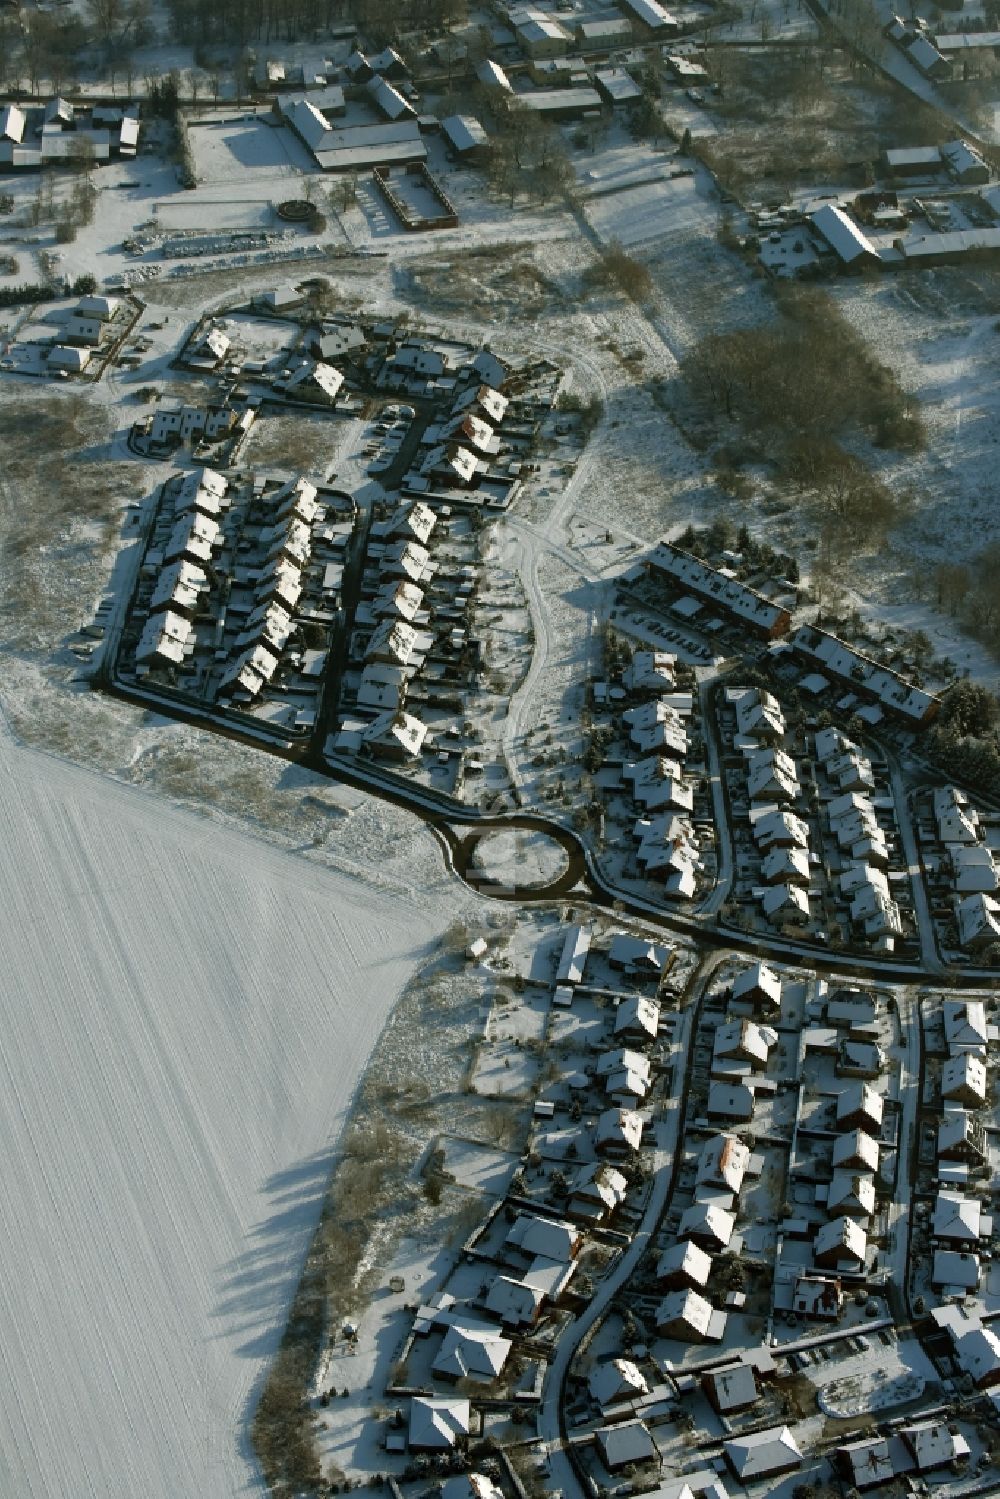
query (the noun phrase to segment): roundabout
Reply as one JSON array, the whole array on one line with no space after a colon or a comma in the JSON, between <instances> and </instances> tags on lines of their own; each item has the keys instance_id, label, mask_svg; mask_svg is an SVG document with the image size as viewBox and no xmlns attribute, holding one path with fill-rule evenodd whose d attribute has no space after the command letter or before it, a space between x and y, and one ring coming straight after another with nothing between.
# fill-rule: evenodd
<instances>
[{"instance_id":1,"label":"roundabout","mask_svg":"<svg viewBox=\"0 0 1000 1499\"><path fill-rule=\"evenodd\" d=\"M497 826L460 835L453 854L456 872L472 887L501 899L557 897L566 894L577 884L584 872L582 859L575 839L560 837L558 830L513 824Z\"/></svg>"}]
</instances>

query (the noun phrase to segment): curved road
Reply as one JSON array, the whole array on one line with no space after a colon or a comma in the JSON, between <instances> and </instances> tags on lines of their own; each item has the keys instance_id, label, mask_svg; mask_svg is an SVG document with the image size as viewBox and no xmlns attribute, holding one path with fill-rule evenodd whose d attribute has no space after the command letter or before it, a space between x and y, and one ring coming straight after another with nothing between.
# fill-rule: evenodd
<instances>
[{"instance_id":1,"label":"curved road","mask_svg":"<svg viewBox=\"0 0 1000 1499\"><path fill-rule=\"evenodd\" d=\"M662 1118L657 1122L652 1184L641 1222L613 1271L599 1284L589 1305L560 1337L552 1363L548 1367L538 1418L538 1432L548 1451L550 1483L568 1499L585 1499L583 1490L563 1442L563 1408L566 1379L582 1344L605 1317L616 1295L634 1273L647 1250L668 1205L680 1159L678 1148L684 1121L690 1049L702 997L713 973L725 957L721 952L701 963L688 984L687 995L695 994L695 1001L678 1012L671 1054L672 1078L685 1077L685 1086L665 1100Z\"/></svg>"}]
</instances>

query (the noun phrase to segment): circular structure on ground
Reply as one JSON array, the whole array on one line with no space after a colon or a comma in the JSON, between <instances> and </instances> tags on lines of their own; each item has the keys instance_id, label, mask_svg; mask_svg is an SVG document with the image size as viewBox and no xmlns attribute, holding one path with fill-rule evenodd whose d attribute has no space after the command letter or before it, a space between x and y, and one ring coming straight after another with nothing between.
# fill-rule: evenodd
<instances>
[{"instance_id":1,"label":"circular structure on ground","mask_svg":"<svg viewBox=\"0 0 1000 1499\"><path fill-rule=\"evenodd\" d=\"M309 219L315 210L313 205L305 199L291 199L277 203L275 211L281 219L292 222L303 222Z\"/></svg>"},{"instance_id":2,"label":"circular structure on ground","mask_svg":"<svg viewBox=\"0 0 1000 1499\"><path fill-rule=\"evenodd\" d=\"M545 831L528 828L506 828L484 833L475 839L467 865L467 879L513 890L539 890L557 883L566 874L570 862L567 850Z\"/></svg>"}]
</instances>

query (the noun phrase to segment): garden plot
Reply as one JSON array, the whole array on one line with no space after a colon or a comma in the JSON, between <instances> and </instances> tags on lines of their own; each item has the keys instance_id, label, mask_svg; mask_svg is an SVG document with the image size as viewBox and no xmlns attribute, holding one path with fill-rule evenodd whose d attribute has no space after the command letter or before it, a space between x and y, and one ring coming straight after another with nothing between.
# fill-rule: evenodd
<instances>
[{"instance_id":1,"label":"garden plot","mask_svg":"<svg viewBox=\"0 0 1000 1499\"><path fill-rule=\"evenodd\" d=\"M280 229L285 227L274 216L269 193L261 198L231 197L218 195L206 188L158 201L156 205L157 224L161 230L186 231L257 229Z\"/></svg>"},{"instance_id":2,"label":"garden plot","mask_svg":"<svg viewBox=\"0 0 1000 1499\"><path fill-rule=\"evenodd\" d=\"M715 209L708 202L707 179L693 176L674 178L664 175L660 181L650 181L590 200L585 207L585 217L602 240L618 239L628 249L663 240L708 233L714 229Z\"/></svg>"},{"instance_id":3,"label":"garden plot","mask_svg":"<svg viewBox=\"0 0 1000 1499\"><path fill-rule=\"evenodd\" d=\"M386 1456L381 1444L383 1423L372 1419L371 1391L391 1383L392 1370L413 1323L412 1305L429 1295L443 1281L455 1260L454 1250L443 1248L434 1231L419 1225L402 1243L386 1269L380 1290L356 1321L357 1339L335 1335L332 1346L324 1353L312 1385L317 1402L329 1392L329 1404L318 1404L316 1413L320 1424L318 1447L329 1466L363 1480L386 1468ZM390 1282L398 1284L396 1276L403 1281L403 1290L393 1290Z\"/></svg>"},{"instance_id":4,"label":"garden plot","mask_svg":"<svg viewBox=\"0 0 1000 1499\"><path fill-rule=\"evenodd\" d=\"M549 1013L549 996L531 992L524 994L516 1004L494 1009L473 1072L471 1081L473 1091L483 1095L507 1097L517 1097L527 1094L534 1085L540 1071L540 1056Z\"/></svg>"},{"instance_id":5,"label":"garden plot","mask_svg":"<svg viewBox=\"0 0 1000 1499\"><path fill-rule=\"evenodd\" d=\"M201 183L230 185L233 189L231 196L236 201L254 197L254 188L317 171L312 158L291 130L269 124L263 116L248 115L239 118L192 125L188 132L198 178Z\"/></svg>"},{"instance_id":6,"label":"garden plot","mask_svg":"<svg viewBox=\"0 0 1000 1499\"><path fill-rule=\"evenodd\" d=\"M875 1415L918 1399L929 1382L937 1383L937 1372L915 1339L904 1339L888 1349L874 1332L865 1335L870 1350L857 1356L837 1360L837 1378L823 1382L823 1375L830 1373L829 1367L821 1364L806 1374L816 1386L819 1405L826 1415L835 1419L848 1420L871 1414Z\"/></svg>"},{"instance_id":7,"label":"garden plot","mask_svg":"<svg viewBox=\"0 0 1000 1499\"><path fill-rule=\"evenodd\" d=\"M509 1152L494 1149L476 1141L448 1136L440 1142L445 1154L444 1170L454 1176L457 1186L499 1198L506 1195L511 1179L518 1165L518 1157Z\"/></svg>"}]
</instances>

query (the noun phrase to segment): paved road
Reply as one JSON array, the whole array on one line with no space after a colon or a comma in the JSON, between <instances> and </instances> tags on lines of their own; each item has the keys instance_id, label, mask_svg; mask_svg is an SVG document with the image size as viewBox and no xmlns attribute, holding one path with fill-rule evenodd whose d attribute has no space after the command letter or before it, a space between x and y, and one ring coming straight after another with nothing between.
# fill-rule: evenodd
<instances>
[{"instance_id":1,"label":"paved road","mask_svg":"<svg viewBox=\"0 0 1000 1499\"><path fill-rule=\"evenodd\" d=\"M571 1365L583 1340L604 1317L613 1299L635 1271L649 1244L668 1202L673 1178L672 1166L676 1155L682 1111L682 1098L669 1099L662 1120L658 1123L652 1188L641 1222L627 1249L611 1274L599 1284L591 1301L583 1313L560 1338L554 1358L548 1369L538 1420L538 1431L549 1452L550 1484L568 1499L585 1499L571 1463L563 1450L561 1436L561 1413L564 1385ZM684 1073L691 1032L690 1019L693 1011L689 1010L682 1015L675 1033L674 1076Z\"/></svg>"},{"instance_id":2,"label":"paved road","mask_svg":"<svg viewBox=\"0 0 1000 1499\"><path fill-rule=\"evenodd\" d=\"M917 1137L917 1117L921 1088L921 1049L919 1005L912 990L905 989L897 993L898 1017L904 1051L900 1065L899 1092L901 1109L898 1129L896 1190L888 1209L887 1248L880 1254L880 1268L889 1272L890 1295L896 1304L893 1308L898 1320L907 1320L906 1290L909 1248L909 1231L913 1153Z\"/></svg>"},{"instance_id":3,"label":"paved road","mask_svg":"<svg viewBox=\"0 0 1000 1499\"><path fill-rule=\"evenodd\" d=\"M930 972L944 972L944 967L939 952L922 871L922 865L910 814L906 788L900 771L894 759L889 758L890 782L895 805L897 822L913 894L914 914L920 939L922 964Z\"/></svg>"},{"instance_id":4,"label":"paved road","mask_svg":"<svg viewBox=\"0 0 1000 1499\"><path fill-rule=\"evenodd\" d=\"M702 731L707 753L716 831L718 869L715 887L699 908L700 916L713 916L719 912L729 895L733 878L733 844L721 768L721 759L714 717L710 710L709 696L716 675L712 669L697 668Z\"/></svg>"},{"instance_id":5,"label":"paved road","mask_svg":"<svg viewBox=\"0 0 1000 1499\"><path fill-rule=\"evenodd\" d=\"M688 1058L701 999L713 973L726 956L720 952L703 963L693 976L687 992L696 996L678 1016L671 1056L674 1080L685 1080L681 1092L667 1100L663 1116L658 1123L652 1186L642 1219L629 1246L609 1276L600 1283L591 1302L560 1339L547 1373L538 1419L538 1432L549 1453L549 1487L562 1492L566 1499L584 1499L583 1491L563 1446L561 1414L565 1382L572 1363L584 1339L603 1319L613 1299L634 1273L649 1244L666 1209L673 1188L687 1089Z\"/></svg>"}]
</instances>

